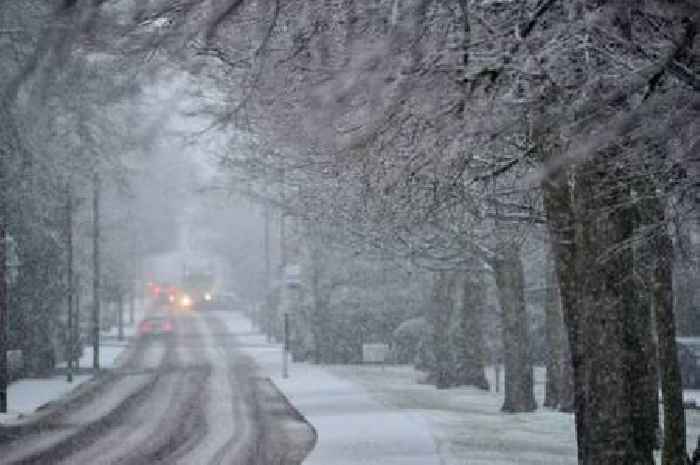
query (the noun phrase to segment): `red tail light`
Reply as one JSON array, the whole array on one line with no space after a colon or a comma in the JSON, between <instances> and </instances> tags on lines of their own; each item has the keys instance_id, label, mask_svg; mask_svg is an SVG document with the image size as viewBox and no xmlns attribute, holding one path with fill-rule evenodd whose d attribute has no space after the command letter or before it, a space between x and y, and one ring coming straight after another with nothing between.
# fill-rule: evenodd
<instances>
[{"instance_id":1,"label":"red tail light","mask_svg":"<svg viewBox=\"0 0 700 465\"><path fill-rule=\"evenodd\" d=\"M151 324L148 322L142 322L139 326L139 331L142 335L143 334L150 332L152 329Z\"/></svg>"}]
</instances>

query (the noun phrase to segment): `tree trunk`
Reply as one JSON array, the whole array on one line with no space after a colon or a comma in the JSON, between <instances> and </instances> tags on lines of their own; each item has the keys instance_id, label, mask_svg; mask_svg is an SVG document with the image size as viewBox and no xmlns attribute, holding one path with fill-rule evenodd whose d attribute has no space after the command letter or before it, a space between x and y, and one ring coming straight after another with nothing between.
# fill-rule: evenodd
<instances>
[{"instance_id":1,"label":"tree trunk","mask_svg":"<svg viewBox=\"0 0 700 465\"><path fill-rule=\"evenodd\" d=\"M636 294L639 286L631 276L634 258L629 242L634 232L634 222L627 207L620 212L619 205L629 205L631 201L627 186L616 179L614 172L606 172L607 160L602 153L594 159L578 168L574 192L567 171L561 167L552 169L543 181L544 203L554 250L574 382L574 399L579 465L653 464L653 443L650 395L655 386L649 369L653 355L649 350L649 316L640 314ZM561 407L566 408L564 399Z\"/></svg>"},{"instance_id":2,"label":"tree trunk","mask_svg":"<svg viewBox=\"0 0 700 465\"><path fill-rule=\"evenodd\" d=\"M481 275L477 272L471 272L464 275L463 286L463 298L460 319L460 332L462 336L461 353L457 361L455 384L460 385L470 385L482 389L489 390L489 385L484 370L484 343L482 333L483 308L485 304L484 287Z\"/></svg>"},{"instance_id":3,"label":"tree trunk","mask_svg":"<svg viewBox=\"0 0 700 465\"><path fill-rule=\"evenodd\" d=\"M503 412L526 412L535 410L537 406L534 396L533 370L530 353L528 330L528 321L525 303L524 288L524 272L518 249L510 244L502 244L500 248L500 256L494 260L494 267L500 305L502 309L502 332L504 352L505 381L504 385L505 399L502 408Z\"/></svg>"},{"instance_id":4,"label":"tree trunk","mask_svg":"<svg viewBox=\"0 0 700 465\"><path fill-rule=\"evenodd\" d=\"M641 442L651 442L657 450L659 446L659 400L658 351L654 333L655 320L653 316L654 312L653 286L654 280L654 260L655 254L652 243L645 241L635 241L638 245L633 247L634 255L634 274L636 283L634 287L630 286L627 297L630 301L629 309L631 313L629 320L628 330L637 336L631 340L630 355L630 380L639 380L632 385L631 399L633 399L633 406L635 422L639 425L637 440ZM635 229L639 226L639 211L635 211ZM638 228L634 234L643 234Z\"/></svg>"},{"instance_id":5,"label":"tree trunk","mask_svg":"<svg viewBox=\"0 0 700 465\"><path fill-rule=\"evenodd\" d=\"M434 274L431 307L432 333L432 346L434 357L434 363L433 372L430 377L434 382L438 389L444 389L450 387L452 384L450 373L451 369L451 357L449 339L449 326L451 314L452 299L450 297L450 292L454 283L454 277L447 272L437 272Z\"/></svg>"},{"instance_id":6,"label":"tree trunk","mask_svg":"<svg viewBox=\"0 0 700 465\"><path fill-rule=\"evenodd\" d=\"M642 442L648 435L647 425L639 420L637 407L639 400L633 398L645 380L635 379L635 367L641 340L634 296L635 283L632 277L633 255L629 245L633 232L633 224L630 220L626 206L621 212L620 207L631 202L627 186L619 181L610 163L614 158L614 153L600 152L591 160L581 165L577 173L575 198L577 215L581 215L576 228L577 263L575 277L580 287L576 305L571 309L576 316L569 332L576 335L571 348L574 362L579 463L585 465L653 464L653 441Z\"/></svg>"},{"instance_id":7,"label":"tree trunk","mask_svg":"<svg viewBox=\"0 0 700 465\"><path fill-rule=\"evenodd\" d=\"M332 337L329 333L328 323L330 307L330 300L331 296L329 291L322 288L321 278L323 271L322 267L323 259L323 252L318 246L318 244L311 244L310 249L311 271L311 288L313 305L312 314L310 321L310 330L313 341L313 355L314 363L318 364L329 362L331 353L330 346L330 338Z\"/></svg>"},{"instance_id":8,"label":"tree trunk","mask_svg":"<svg viewBox=\"0 0 700 465\"><path fill-rule=\"evenodd\" d=\"M567 333L565 330L562 335L562 340L560 364L561 368L560 374L559 411L570 413L575 411L575 401L574 372L573 363Z\"/></svg>"},{"instance_id":9,"label":"tree trunk","mask_svg":"<svg viewBox=\"0 0 700 465\"><path fill-rule=\"evenodd\" d=\"M549 233L551 237L562 307L562 314L566 330L566 338L568 342L565 359L569 364L564 363L563 372L569 371L571 383L566 386L572 388L569 398L562 396L562 410L576 412L576 429L579 464L583 464L583 446L586 442L584 418L585 390L576 386L583 386L587 381L582 370L575 367L582 367L584 351L575 349L580 346L580 329L578 309L579 303L579 280L577 274L577 265L578 245L576 241L576 222L573 203L573 194L567 170L560 166L550 166L551 163L556 163L558 144L543 144L543 161L548 174L542 180L543 200ZM567 405L567 400L572 401Z\"/></svg>"},{"instance_id":10,"label":"tree trunk","mask_svg":"<svg viewBox=\"0 0 700 465\"><path fill-rule=\"evenodd\" d=\"M556 273L551 249L547 246L546 257L546 282L545 323L546 353L546 379L544 407L559 408L562 399L561 395L563 390L562 353L564 338L564 332Z\"/></svg>"},{"instance_id":11,"label":"tree trunk","mask_svg":"<svg viewBox=\"0 0 700 465\"><path fill-rule=\"evenodd\" d=\"M644 282L637 277L640 276L638 255L634 246L624 246L630 250L625 253L625 260L633 261L626 272L629 277L622 281L628 284L622 288L622 296L625 314L624 339L626 350L626 362L630 404L635 448L644 451L645 455L657 447L657 436L659 411L656 346L653 337L650 300L645 297ZM625 236L630 238L635 235L638 219L634 208L630 205L618 215Z\"/></svg>"},{"instance_id":12,"label":"tree trunk","mask_svg":"<svg viewBox=\"0 0 700 465\"><path fill-rule=\"evenodd\" d=\"M664 208L660 203L656 205L655 220L660 230L654 237L653 248L656 253L654 272L654 303L658 340L659 360L663 398L664 424L664 432L662 458L662 465L686 465L688 461L686 441L685 414L683 404L680 368L677 355L675 323L673 311L673 285L672 262L674 253L672 241L666 227Z\"/></svg>"}]
</instances>

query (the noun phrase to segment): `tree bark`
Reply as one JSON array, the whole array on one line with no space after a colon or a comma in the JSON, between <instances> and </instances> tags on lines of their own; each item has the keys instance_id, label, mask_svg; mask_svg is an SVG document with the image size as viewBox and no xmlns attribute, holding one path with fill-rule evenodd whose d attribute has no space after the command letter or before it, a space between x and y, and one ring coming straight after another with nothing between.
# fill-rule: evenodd
<instances>
[{"instance_id":1,"label":"tree bark","mask_svg":"<svg viewBox=\"0 0 700 465\"><path fill-rule=\"evenodd\" d=\"M484 370L484 345L482 328L483 312L485 301L483 280L478 272L470 272L465 275L463 281L463 297L460 318L460 332L462 336L461 353L457 362L455 378L455 385L470 385L482 389L489 390L489 385Z\"/></svg>"},{"instance_id":2,"label":"tree bark","mask_svg":"<svg viewBox=\"0 0 700 465\"><path fill-rule=\"evenodd\" d=\"M575 398L574 375L573 363L567 333L565 330L562 335L562 346L560 362L561 368L560 376L559 411L570 413L575 411Z\"/></svg>"},{"instance_id":3,"label":"tree bark","mask_svg":"<svg viewBox=\"0 0 700 465\"><path fill-rule=\"evenodd\" d=\"M534 411L537 407L534 395L533 369L531 360L528 331L528 321L525 303L524 288L524 272L518 249L510 244L501 244L500 249L500 254L494 261L494 268L498 292L499 301L502 311L502 332L504 352L505 381L504 385L505 399L501 411L508 412L525 412Z\"/></svg>"},{"instance_id":4,"label":"tree bark","mask_svg":"<svg viewBox=\"0 0 700 465\"><path fill-rule=\"evenodd\" d=\"M635 379L635 369L631 365L639 358L634 352L639 349L641 340L634 299L635 285L630 272L633 267L633 256L630 244L634 228L624 206L631 202L627 186L622 183L611 168L616 153L600 152L594 157L578 167L575 196L575 210L579 218L576 224L576 265L574 278L580 287L576 305L570 309L574 315L570 332L574 337L571 348L574 362L579 463L585 465L653 464L653 441L642 442L648 435L647 425L640 420L637 408L639 400L633 398L639 391L637 385L646 381Z\"/></svg>"},{"instance_id":5,"label":"tree bark","mask_svg":"<svg viewBox=\"0 0 700 465\"><path fill-rule=\"evenodd\" d=\"M629 250L626 254L626 260L633 260L627 273L630 277L623 280L628 284L623 287L622 299L625 311L624 341L626 346L626 360L631 416L633 424L633 439L636 449L646 451L656 448L659 410L656 346L653 338L652 311L650 300L646 297L645 284L640 278L638 248L628 245ZM634 237L639 217L631 204L622 211L619 217L626 237Z\"/></svg>"},{"instance_id":6,"label":"tree bark","mask_svg":"<svg viewBox=\"0 0 700 465\"><path fill-rule=\"evenodd\" d=\"M432 333L432 346L434 357L434 363L433 372L430 377L434 382L438 389L444 389L449 387L453 384L450 376L451 368L451 357L449 339L449 328L452 306L452 300L450 295L454 282L454 278L449 272L438 272L434 273L431 307Z\"/></svg>"},{"instance_id":7,"label":"tree bark","mask_svg":"<svg viewBox=\"0 0 700 465\"><path fill-rule=\"evenodd\" d=\"M654 272L654 305L658 340L659 360L663 398L664 424L664 431L662 457L662 465L685 465L689 462L686 447L685 413L683 404L680 368L677 355L675 321L673 311L673 281L672 264L674 252L671 238L666 228L664 206L658 203L655 210L655 220L660 229L659 233L654 237L653 248L656 253Z\"/></svg>"},{"instance_id":8,"label":"tree bark","mask_svg":"<svg viewBox=\"0 0 700 465\"><path fill-rule=\"evenodd\" d=\"M546 282L545 323L546 355L546 379L544 405L546 407L555 408L559 407L562 400L561 396L563 389L562 385L564 381L562 369L562 350L564 338L558 285L556 277L556 273L551 248L547 246L546 257Z\"/></svg>"},{"instance_id":9,"label":"tree bark","mask_svg":"<svg viewBox=\"0 0 700 465\"><path fill-rule=\"evenodd\" d=\"M327 327L327 317L329 309L328 299L326 299L321 287L320 278L321 280L320 259L319 252L314 250L312 245L311 256L311 285L313 297L313 314L311 320L311 331L313 339L313 357L316 364L325 363L325 358L329 352L327 345L328 334Z\"/></svg>"},{"instance_id":10,"label":"tree bark","mask_svg":"<svg viewBox=\"0 0 700 465\"><path fill-rule=\"evenodd\" d=\"M552 167L543 181L544 203L553 244L574 382L574 401L579 465L653 464L654 429L652 425L654 407L649 405L655 385L649 369L653 356L649 350L650 323L646 315L640 315L636 294L640 286L631 278L634 258L629 242L634 232L634 221L627 206L620 211L620 205L631 205L628 187L618 181L610 170L605 154L598 154L595 158L577 168L575 183L570 182L569 173L562 167ZM563 399L562 408L568 407Z\"/></svg>"}]
</instances>

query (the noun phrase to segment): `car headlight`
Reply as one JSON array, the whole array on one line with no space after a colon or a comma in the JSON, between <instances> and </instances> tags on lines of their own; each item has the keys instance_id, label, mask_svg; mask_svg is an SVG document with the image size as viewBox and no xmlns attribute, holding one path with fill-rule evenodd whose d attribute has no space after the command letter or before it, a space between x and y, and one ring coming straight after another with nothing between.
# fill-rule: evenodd
<instances>
[{"instance_id":1,"label":"car headlight","mask_svg":"<svg viewBox=\"0 0 700 465\"><path fill-rule=\"evenodd\" d=\"M188 307L192 305L192 300L188 295L184 295L181 300L182 307L183 306Z\"/></svg>"},{"instance_id":2,"label":"car headlight","mask_svg":"<svg viewBox=\"0 0 700 465\"><path fill-rule=\"evenodd\" d=\"M212 299L212 295L208 292L204 294L204 300L207 301L211 301Z\"/></svg>"}]
</instances>

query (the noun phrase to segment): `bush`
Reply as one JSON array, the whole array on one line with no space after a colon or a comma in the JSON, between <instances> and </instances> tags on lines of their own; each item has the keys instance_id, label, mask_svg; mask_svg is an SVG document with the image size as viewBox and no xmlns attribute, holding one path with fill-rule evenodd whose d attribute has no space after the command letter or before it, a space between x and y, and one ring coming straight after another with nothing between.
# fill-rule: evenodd
<instances>
[{"instance_id":1,"label":"bush","mask_svg":"<svg viewBox=\"0 0 700 465\"><path fill-rule=\"evenodd\" d=\"M420 317L407 320L400 324L392 333L391 355L393 362L407 364L416 363L416 367L420 369L418 365L422 365L428 362L429 354L421 352L429 351L430 326L424 317ZM418 359L421 359L420 364Z\"/></svg>"}]
</instances>

